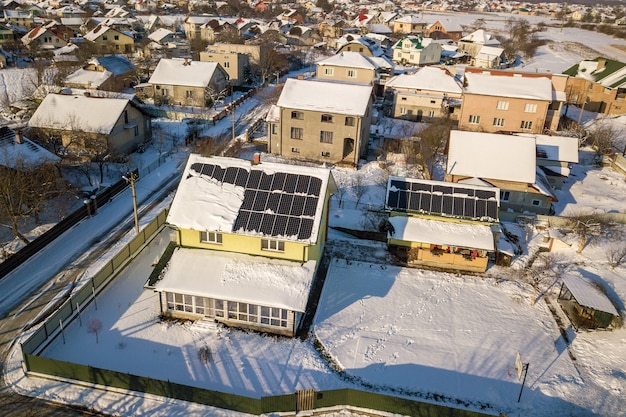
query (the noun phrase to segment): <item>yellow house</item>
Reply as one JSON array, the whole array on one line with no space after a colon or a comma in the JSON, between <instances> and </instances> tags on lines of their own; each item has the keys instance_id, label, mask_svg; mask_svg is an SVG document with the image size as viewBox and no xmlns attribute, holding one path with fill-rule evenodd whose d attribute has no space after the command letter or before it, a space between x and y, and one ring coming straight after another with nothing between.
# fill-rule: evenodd
<instances>
[{"instance_id":1,"label":"yellow house","mask_svg":"<svg viewBox=\"0 0 626 417\"><path fill-rule=\"evenodd\" d=\"M269 163L258 163L232 158L208 157L192 154L188 161L166 221L175 229L177 247L162 278L155 286L160 295L161 309L164 314L180 318L214 320L228 325L290 336L294 336L302 323L311 289L326 238L329 198L336 188L329 169Z\"/></svg>"},{"instance_id":2,"label":"yellow house","mask_svg":"<svg viewBox=\"0 0 626 417\"><path fill-rule=\"evenodd\" d=\"M98 25L93 29L84 35L85 39L97 45L103 53L123 53L128 54L134 52L134 38L130 35L108 26L104 25Z\"/></svg>"},{"instance_id":3,"label":"yellow house","mask_svg":"<svg viewBox=\"0 0 626 417\"><path fill-rule=\"evenodd\" d=\"M484 272L488 264L488 254L495 251L495 240L491 225L498 222L499 198L499 188L492 187L397 177L389 177L385 204L391 212L388 227L388 246L390 251L400 261L406 264L475 272Z\"/></svg>"}]
</instances>

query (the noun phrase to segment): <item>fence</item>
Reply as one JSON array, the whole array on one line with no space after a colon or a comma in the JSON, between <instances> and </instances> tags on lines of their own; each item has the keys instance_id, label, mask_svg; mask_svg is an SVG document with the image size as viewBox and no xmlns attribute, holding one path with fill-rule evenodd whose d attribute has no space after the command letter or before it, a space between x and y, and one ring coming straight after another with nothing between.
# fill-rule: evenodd
<instances>
[{"instance_id":1,"label":"fence","mask_svg":"<svg viewBox=\"0 0 626 417\"><path fill-rule=\"evenodd\" d=\"M126 245L92 277L88 284L84 285L44 321L43 325L22 343L22 350L24 355L31 355L35 352L44 348L60 330L60 326L70 322L83 307L95 300L96 296L126 264L161 228L165 223L167 212L166 209L147 225Z\"/></svg>"},{"instance_id":2,"label":"fence","mask_svg":"<svg viewBox=\"0 0 626 417\"><path fill-rule=\"evenodd\" d=\"M0 264L0 279L3 278L44 248L66 231L91 214L97 212L98 208L110 201L113 197L125 189L128 185L126 181L122 179L116 183L96 195L95 198L88 199L86 203L67 216L50 229L28 244ZM133 171L138 176L138 170Z\"/></svg>"}]
</instances>

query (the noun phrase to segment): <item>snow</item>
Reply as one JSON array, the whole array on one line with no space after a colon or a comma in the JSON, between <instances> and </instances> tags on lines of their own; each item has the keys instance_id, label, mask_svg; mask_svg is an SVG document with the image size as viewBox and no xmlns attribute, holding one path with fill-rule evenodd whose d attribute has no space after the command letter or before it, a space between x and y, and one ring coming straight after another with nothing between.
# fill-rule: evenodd
<instances>
[{"instance_id":1,"label":"snow","mask_svg":"<svg viewBox=\"0 0 626 417\"><path fill-rule=\"evenodd\" d=\"M27 166L36 165L46 162L54 163L59 161L60 158L27 138L22 137L23 143L19 144L15 141L14 137L6 139L0 138L0 165L15 168L16 163L22 163Z\"/></svg>"},{"instance_id":2,"label":"snow","mask_svg":"<svg viewBox=\"0 0 626 417\"><path fill-rule=\"evenodd\" d=\"M346 51L321 60L316 63L317 66L323 66L327 65L347 67L361 68L374 70L379 66L375 64L369 58L357 52Z\"/></svg>"},{"instance_id":3,"label":"snow","mask_svg":"<svg viewBox=\"0 0 626 417\"><path fill-rule=\"evenodd\" d=\"M401 74L392 78L386 83L386 87L406 88L422 90L432 90L440 92L451 93L459 95L462 93L462 87L458 81L447 70L440 68L427 66L422 68L413 74Z\"/></svg>"},{"instance_id":4,"label":"snow","mask_svg":"<svg viewBox=\"0 0 626 417\"><path fill-rule=\"evenodd\" d=\"M545 152L546 156L541 158L553 161L557 161L573 163L578 163L579 158L578 151L578 142L577 138L562 136L535 135L537 149Z\"/></svg>"},{"instance_id":5,"label":"snow","mask_svg":"<svg viewBox=\"0 0 626 417\"><path fill-rule=\"evenodd\" d=\"M528 137L453 130L450 134L447 167L447 174L458 176L463 176L512 181L535 184L536 172L536 150L535 139Z\"/></svg>"},{"instance_id":6,"label":"snow","mask_svg":"<svg viewBox=\"0 0 626 417\"><path fill-rule=\"evenodd\" d=\"M279 99L276 105L282 108L327 112L338 114L364 116L369 106L373 87L369 85L338 83L327 81L299 80L291 78L286 81Z\"/></svg>"},{"instance_id":7,"label":"snow","mask_svg":"<svg viewBox=\"0 0 626 417\"><path fill-rule=\"evenodd\" d=\"M108 71L98 71L79 69L65 78L65 82L69 83L87 85L91 88L97 88L101 86L101 84L105 82L112 77L112 73Z\"/></svg>"},{"instance_id":8,"label":"snow","mask_svg":"<svg viewBox=\"0 0 626 417\"><path fill-rule=\"evenodd\" d=\"M288 309L304 313L316 267L316 261L300 263L262 257L215 251L179 248L175 251L162 279L156 285L156 290L187 294L192 294L206 297ZM211 272L207 273L208 265Z\"/></svg>"},{"instance_id":9,"label":"snow","mask_svg":"<svg viewBox=\"0 0 626 417\"><path fill-rule=\"evenodd\" d=\"M494 250L494 237L489 225L484 225L443 221L413 217L397 216L393 216L388 219L394 229L394 233L389 232L389 237L400 240L433 244L438 245L445 245L492 251Z\"/></svg>"},{"instance_id":10,"label":"snow","mask_svg":"<svg viewBox=\"0 0 626 417\"><path fill-rule=\"evenodd\" d=\"M529 99L534 100L541 100L549 102L552 100L552 83L550 79L546 77L538 77L534 78L526 77L516 77L494 76L486 74L466 72L465 77L467 81L467 85L464 90L465 93L481 95L494 96Z\"/></svg>"},{"instance_id":11,"label":"snow","mask_svg":"<svg viewBox=\"0 0 626 417\"><path fill-rule=\"evenodd\" d=\"M609 313L618 316L619 314L609 299L597 288L579 276L573 275L567 275L563 277L563 281L578 303L582 306L591 308L600 311Z\"/></svg>"},{"instance_id":12,"label":"snow","mask_svg":"<svg viewBox=\"0 0 626 417\"><path fill-rule=\"evenodd\" d=\"M162 84L180 86L203 87L208 86L218 67L217 63L211 62L190 61L186 59L180 59L175 58L171 59L161 59L148 82L151 84Z\"/></svg>"}]
</instances>

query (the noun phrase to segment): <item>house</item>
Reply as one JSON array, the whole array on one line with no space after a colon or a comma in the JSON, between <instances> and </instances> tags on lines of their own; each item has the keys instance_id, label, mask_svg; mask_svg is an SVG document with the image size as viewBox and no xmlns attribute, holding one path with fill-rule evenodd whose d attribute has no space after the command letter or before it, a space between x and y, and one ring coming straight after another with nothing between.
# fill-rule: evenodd
<instances>
[{"instance_id":1,"label":"house","mask_svg":"<svg viewBox=\"0 0 626 417\"><path fill-rule=\"evenodd\" d=\"M29 121L28 126L37 136L56 137L59 143L70 153L79 156L101 155L105 153L113 155L118 154L128 154L151 139L151 125L149 117L127 98L114 98L92 97L87 95L48 94L38 107Z\"/></svg>"},{"instance_id":2,"label":"house","mask_svg":"<svg viewBox=\"0 0 626 417\"><path fill-rule=\"evenodd\" d=\"M495 251L495 238L491 227L498 222L498 211L499 189L494 187L395 177L389 177L386 196L386 207L390 212L387 239L389 250L400 261L409 265L417 265L474 272L484 272L487 268L489 254Z\"/></svg>"},{"instance_id":3,"label":"house","mask_svg":"<svg viewBox=\"0 0 626 417\"><path fill-rule=\"evenodd\" d=\"M35 19L36 17L32 11L17 9L6 9L6 7L3 11L4 17L4 23L11 26L14 26L21 29L30 30L36 26Z\"/></svg>"},{"instance_id":4,"label":"house","mask_svg":"<svg viewBox=\"0 0 626 417\"><path fill-rule=\"evenodd\" d=\"M35 47L43 49L56 49L67 45L71 38L75 37L75 31L71 28L52 21L44 25L40 25L33 28L25 35L21 39L25 46L31 48Z\"/></svg>"},{"instance_id":5,"label":"house","mask_svg":"<svg viewBox=\"0 0 626 417\"><path fill-rule=\"evenodd\" d=\"M369 83L373 85L377 95L382 95L383 88L393 70L394 65L390 61L383 57L369 57L356 52L344 52L322 59L316 63L316 72L315 77L319 79L325 79L339 81Z\"/></svg>"},{"instance_id":6,"label":"house","mask_svg":"<svg viewBox=\"0 0 626 417\"><path fill-rule=\"evenodd\" d=\"M456 42L462 38L463 29L459 23L449 18L439 18L434 21L429 23L424 33L424 36L437 40L444 39L449 39Z\"/></svg>"},{"instance_id":7,"label":"house","mask_svg":"<svg viewBox=\"0 0 626 417\"><path fill-rule=\"evenodd\" d=\"M504 52L504 49L500 47L490 46L485 46L481 47L476 55L471 61L471 65L475 67L482 68L501 68L505 67L509 64Z\"/></svg>"},{"instance_id":8,"label":"house","mask_svg":"<svg viewBox=\"0 0 626 417\"><path fill-rule=\"evenodd\" d=\"M23 136L22 132L4 126L0 128L0 166L15 169L26 167L36 167L42 164L59 162L60 158L34 142Z\"/></svg>"},{"instance_id":9,"label":"house","mask_svg":"<svg viewBox=\"0 0 626 417\"><path fill-rule=\"evenodd\" d=\"M420 36L415 36L411 35L403 38L396 43L393 47L393 61L403 65L411 65L420 66L432 64L439 64L441 59L442 45L429 38L424 38Z\"/></svg>"},{"instance_id":10,"label":"house","mask_svg":"<svg viewBox=\"0 0 626 417\"><path fill-rule=\"evenodd\" d=\"M214 49L211 44L206 51L200 52L200 62L212 62L219 63L220 65L228 75L228 79L231 84L238 86L246 83L246 78L250 70L249 54L236 52L220 52L217 47Z\"/></svg>"},{"instance_id":11,"label":"house","mask_svg":"<svg viewBox=\"0 0 626 417\"><path fill-rule=\"evenodd\" d=\"M339 54L343 52L357 52L369 57L381 57L386 53L377 41L371 38L357 35L346 35L344 39L337 40L337 49L336 53Z\"/></svg>"},{"instance_id":12,"label":"house","mask_svg":"<svg viewBox=\"0 0 626 417\"><path fill-rule=\"evenodd\" d=\"M535 137L451 130L449 140L445 181L462 184L494 186L500 189L500 215L512 220L521 213L536 214L550 214L552 210L552 203L558 201L543 171L537 166L536 153L536 142Z\"/></svg>"},{"instance_id":13,"label":"house","mask_svg":"<svg viewBox=\"0 0 626 417\"><path fill-rule=\"evenodd\" d=\"M294 337L300 329L326 238L329 198L336 188L329 169L260 162L256 164L240 159L217 157L203 157L192 153L187 163L167 217L167 223L175 230L176 246L162 278L154 286L160 297L161 310L165 315L193 320L206 319L232 326Z\"/></svg>"},{"instance_id":14,"label":"house","mask_svg":"<svg viewBox=\"0 0 626 417\"><path fill-rule=\"evenodd\" d=\"M459 129L464 130L487 132L505 132L543 133L544 129L555 130L558 125L559 115L556 109L560 109L561 103L553 90L552 80L547 76L517 76L493 75L489 73L480 73L465 70L463 97L459 119Z\"/></svg>"},{"instance_id":15,"label":"house","mask_svg":"<svg viewBox=\"0 0 626 417\"><path fill-rule=\"evenodd\" d=\"M18 39L18 36L16 32L10 27L8 25L0 24L0 46L5 44L10 43Z\"/></svg>"},{"instance_id":16,"label":"house","mask_svg":"<svg viewBox=\"0 0 626 417\"><path fill-rule=\"evenodd\" d=\"M120 92L126 88L129 88L136 80L136 74L137 70L134 64L131 63L129 59L122 55L111 55L93 59L87 64L65 78L64 83L65 87L115 91Z\"/></svg>"},{"instance_id":17,"label":"house","mask_svg":"<svg viewBox=\"0 0 626 417\"><path fill-rule=\"evenodd\" d=\"M570 274L564 276L558 298L558 302L563 310L570 319L575 328L580 329L605 329L615 325L620 315L610 299L597 286L580 276Z\"/></svg>"},{"instance_id":18,"label":"house","mask_svg":"<svg viewBox=\"0 0 626 417\"><path fill-rule=\"evenodd\" d=\"M218 16L208 15L188 15L184 23L184 31L188 40L201 39L201 27L211 20L218 18Z\"/></svg>"},{"instance_id":19,"label":"house","mask_svg":"<svg viewBox=\"0 0 626 417\"><path fill-rule=\"evenodd\" d=\"M321 80L287 79L277 103L270 111L266 119L269 127L268 142L268 152L289 157L355 166L367 150L373 103L373 87L368 84L344 83Z\"/></svg>"},{"instance_id":20,"label":"house","mask_svg":"<svg viewBox=\"0 0 626 417\"><path fill-rule=\"evenodd\" d=\"M419 68L414 74L402 74L395 76L388 81L385 87L385 102L391 102L389 115L394 118L416 121L429 121L435 118L448 117L457 120L461 104L463 89L459 80L446 69L433 66Z\"/></svg>"},{"instance_id":21,"label":"house","mask_svg":"<svg viewBox=\"0 0 626 417\"><path fill-rule=\"evenodd\" d=\"M458 42L458 51L463 52L473 57L477 56L483 46L500 47L500 42L492 35L481 29L479 29L461 38Z\"/></svg>"},{"instance_id":22,"label":"house","mask_svg":"<svg viewBox=\"0 0 626 417\"><path fill-rule=\"evenodd\" d=\"M579 162L578 143L578 139L573 137L542 135L535 135L536 145L537 164L539 168L543 170L550 184L557 190L562 188L564 182L569 176L571 171L572 165Z\"/></svg>"},{"instance_id":23,"label":"house","mask_svg":"<svg viewBox=\"0 0 626 417\"><path fill-rule=\"evenodd\" d=\"M394 34L423 34L426 29L427 24L422 18L412 15L408 15L406 16L400 17L394 20L392 29Z\"/></svg>"},{"instance_id":24,"label":"house","mask_svg":"<svg viewBox=\"0 0 626 417\"><path fill-rule=\"evenodd\" d=\"M591 60L584 60L562 72L568 76L566 90L568 103L584 106L585 110L611 115L619 115L626 114L626 63L601 57Z\"/></svg>"},{"instance_id":25,"label":"house","mask_svg":"<svg viewBox=\"0 0 626 417\"><path fill-rule=\"evenodd\" d=\"M98 25L93 29L84 35L84 38L89 41L94 43L103 53L123 53L128 54L134 52L134 38L130 34L122 32L109 26L103 25Z\"/></svg>"},{"instance_id":26,"label":"house","mask_svg":"<svg viewBox=\"0 0 626 417\"><path fill-rule=\"evenodd\" d=\"M210 99L211 91L219 92L228 87L228 74L217 62L201 62L188 59L161 59L148 82L153 86L153 96L156 104L171 104L202 107L213 105Z\"/></svg>"},{"instance_id":27,"label":"house","mask_svg":"<svg viewBox=\"0 0 626 417\"><path fill-rule=\"evenodd\" d=\"M217 43L207 47L207 51L214 51L218 53L230 53L247 54L249 57L249 63L256 65L260 65L261 57L266 55L269 48L265 45L244 44Z\"/></svg>"}]
</instances>

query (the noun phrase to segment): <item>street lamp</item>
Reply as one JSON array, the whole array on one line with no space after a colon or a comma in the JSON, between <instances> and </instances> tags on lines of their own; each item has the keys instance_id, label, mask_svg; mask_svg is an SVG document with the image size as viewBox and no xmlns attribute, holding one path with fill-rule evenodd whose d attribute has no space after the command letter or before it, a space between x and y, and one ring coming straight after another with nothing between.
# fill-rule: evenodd
<instances>
[{"instance_id":1,"label":"street lamp","mask_svg":"<svg viewBox=\"0 0 626 417\"><path fill-rule=\"evenodd\" d=\"M139 177L133 172L129 172L127 175L122 177L123 179L131 184L132 195L134 214L134 218L136 233L139 234L139 229L138 216L137 205L136 194L135 183Z\"/></svg>"}]
</instances>

